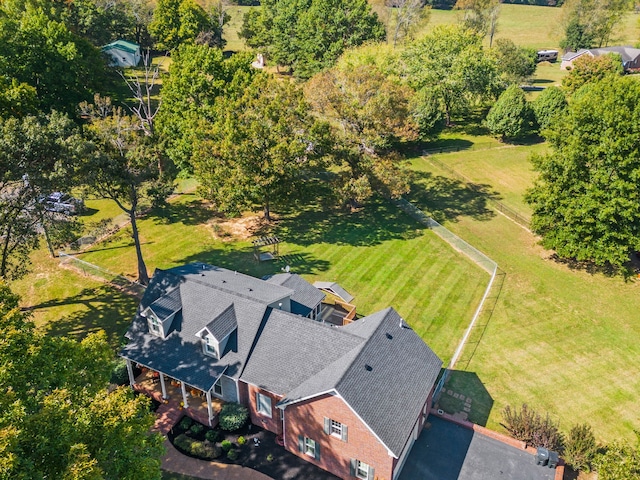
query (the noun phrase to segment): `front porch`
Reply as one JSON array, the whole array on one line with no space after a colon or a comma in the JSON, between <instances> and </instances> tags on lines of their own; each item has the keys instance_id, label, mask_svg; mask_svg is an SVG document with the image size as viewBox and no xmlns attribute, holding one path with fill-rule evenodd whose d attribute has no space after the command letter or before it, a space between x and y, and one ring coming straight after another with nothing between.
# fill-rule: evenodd
<instances>
[{"instance_id":1,"label":"front porch","mask_svg":"<svg viewBox=\"0 0 640 480\"><path fill-rule=\"evenodd\" d=\"M161 403L166 403L175 408L180 409L191 418L205 425L216 426L218 422L218 416L224 402L212 395L184 384L177 380L150 369L145 368L134 380L131 388L147 395ZM166 395L163 399L163 390Z\"/></svg>"}]
</instances>

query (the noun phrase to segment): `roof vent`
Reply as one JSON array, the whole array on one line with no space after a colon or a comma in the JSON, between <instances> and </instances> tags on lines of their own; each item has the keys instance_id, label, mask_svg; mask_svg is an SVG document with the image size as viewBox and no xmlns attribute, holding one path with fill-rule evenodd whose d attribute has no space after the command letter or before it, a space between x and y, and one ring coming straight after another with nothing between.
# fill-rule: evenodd
<instances>
[{"instance_id":1,"label":"roof vent","mask_svg":"<svg viewBox=\"0 0 640 480\"><path fill-rule=\"evenodd\" d=\"M225 281L223 278L222 283L226 283L226 279Z\"/></svg>"},{"instance_id":2,"label":"roof vent","mask_svg":"<svg viewBox=\"0 0 640 480\"><path fill-rule=\"evenodd\" d=\"M386 337L391 340L392 338L393 340L393 337L390 333L386 333Z\"/></svg>"},{"instance_id":3,"label":"roof vent","mask_svg":"<svg viewBox=\"0 0 640 480\"><path fill-rule=\"evenodd\" d=\"M249 291L253 291L253 289L252 288L248 288Z\"/></svg>"},{"instance_id":4,"label":"roof vent","mask_svg":"<svg viewBox=\"0 0 640 480\"><path fill-rule=\"evenodd\" d=\"M373 369L370 365L366 364L365 365L365 369L368 371L372 371Z\"/></svg>"}]
</instances>

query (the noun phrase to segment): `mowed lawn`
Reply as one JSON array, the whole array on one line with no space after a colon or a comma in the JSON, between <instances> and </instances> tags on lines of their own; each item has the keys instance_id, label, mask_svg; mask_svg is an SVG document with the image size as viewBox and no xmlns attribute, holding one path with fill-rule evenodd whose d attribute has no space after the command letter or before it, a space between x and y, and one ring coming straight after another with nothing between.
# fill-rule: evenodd
<instances>
[{"instance_id":1,"label":"mowed lawn","mask_svg":"<svg viewBox=\"0 0 640 480\"><path fill-rule=\"evenodd\" d=\"M369 314L388 306L396 308L401 314L446 362L452 354L481 297L489 277L484 271L452 249L432 233L386 202L375 203L358 212L324 212L313 209L289 212L272 226L270 232L278 235L284 241L279 250L284 260L274 263L256 264L249 239L237 240L220 234L211 224L212 213L196 195L183 195L167 209L155 212L139 222L145 258L150 273L157 267L166 268L194 261L202 261L258 276L280 272L285 265L290 265L292 272L299 273L309 280L337 281L355 296L354 302L360 314ZM135 253L130 236L126 228L113 238L79 256L83 259L134 278L136 270Z\"/></svg>"},{"instance_id":2,"label":"mowed lawn","mask_svg":"<svg viewBox=\"0 0 640 480\"><path fill-rule=\"evenodd\" d=\"M475 184L484 186L488 192L494 193L493 198L501 202L526 218L531 218L531 208L524 200L524 195L527 189L532 185L535 175L529 157L534 154L543 155L548 149L546 142L527 146L505 145L474 151L463 150L455 152L437 154L411 159L412 169L420 175L431 177L435 175L436 179L430 178L429 183L437 182L437 177L447 173L436 166L433 161L442 163ZM437 208L437 205L429 208Z\"/></svg>"},{"instance_id":3,"label":"mowed lawn","mask_svg":"<svg viewBox=\"0 0 640 480\"><path fill-rule=\"evenodd\" d=\"M490 319L481 321L463 355L451 383L455 391L474 395L485 389L494 403L487 420L490 428L500 430L503 409L507 404L518 406L524 403L557 419L565 431L578 421L592 424L599 441L610 441L618 438L635 439L633 428L640 428L640 414L637 407L640 396L640 376L636 362L640 355L640 344L637 340L640 333L640 282L572 269L551 259L552 253L541 248L536 237L503 216L494 213L474 214L477 209L460 206L457 211L446 211L446 226L498 262L505 274L503 286ZM518 197L527 185L526 178L531 175L528 167L517 159L513 150L514 164L501 155L487 155L487 151L470 151L445 160L475 179L484 179L507 200ZM426 208L435 209L438 203L429 204L430 184L424 182L425 192L416 191L411 198ZM415 160L414 165L432 178L446 179L447 173Z\"/></svg>"}]
</instances>

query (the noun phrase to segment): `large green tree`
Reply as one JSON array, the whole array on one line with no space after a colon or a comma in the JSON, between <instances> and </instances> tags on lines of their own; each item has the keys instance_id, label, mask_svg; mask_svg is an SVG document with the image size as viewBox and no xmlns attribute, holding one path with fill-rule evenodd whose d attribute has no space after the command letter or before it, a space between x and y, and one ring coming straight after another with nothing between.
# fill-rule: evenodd
<instances>
[{"instance_id":1,"label":"large green tree","mask_svg":"<svg viewBox=\"0 0 640 480\"><path fill-rule=\"evenodd\" d=\"M81 101L90 99L93 93L105 87L107 80L105 65L99 50L84 39L72 33L63 22L53 19L44 9L32 7L28 4L23 9L11 8L11 5L0 5L0 78L13 79L36 89L39 109L46 111L54 109L73 115L77 106Z\"/></svg>"},{"instance_id":2,"label":"large green tree","mask_svg":"<svg viewBox=\"0 0 640 480\"><path fill-rule=\"evenodd\" d=\"M295 75L304 78L308 78L320 70L330 67L346 49L364 44L369 41L380 41L385 39L385 30L383 25L372 11L366 0L264 0L259 11L246 15L240 35L245 38L248 45L259 50L264 50L270 60L276 64L291 67Z\"/></svg>"},{"instance_id":3,"label":"large green tree","mask_svg":"<svg viewBox=\"0 0 640 480\"><path fill-rule=\"evenodd\" d=\"M261 73L254 78L241 95L226 97L217 102L215 119L205 133L204 139L200 141L192 161L204 195L212 200L221 211L236 214L255 205L262 207L265 219L270 220L272 207L288 204L304 194L304 186L313 181L319 171L324 171L323 158L330 145L328 126L313 118L300 90L291 82L283 82L267 74Z\"/></svg>"},{"instance_id":4,"label":"large green tree","mask_svg":"<svg viewBox=\"0 0 640 480\"><path fill-rule=\"evenodd\" d=\"M566 0L562 6L565 28L565 37L561 42L561 48L576 51L582 48L602 47L607 45L614 33L616 27L620 22L625 12L629 10L631 2L627 0Z\"/></svg>"},{"instance_id":5,"label":"large green tree","mask_svg":"<svg viewBox=\"0 0 640 480\"><path fill-rule=\"evenodd\" d=\"M511 39L498 39L491 52L495 57L497 68L503 80L508 84L519 84L533 75L537 66L536 62L537 54L535 49L517 46Z\"/></svg>"},{"instance_id":6,"label":"large green tree","mask_svg":"<svg viewBox=\"0 0 640 480\"><path fill-rule=\"evenodd\" d=\"M593 83L603 79L608 76L620 76L624 74L621 58L618 54L609 54L596 57L588 55L583 55L575 60L569 74L564 77L562 81L563 88L570 94L572 94L585 84L589 83Z\"/></svg>"},{"instance_id":7,"label":"large green tree","mask_svg":"<svg viewBox=\"0 0 640 480\"><path fill-rule=\"evenodd\" d=\"M391 147L403 140L414 140L418 133L418 127L412 117L411 102L414 92L397 77L383 73L380 67L369 63L355 64L342 62L336 67L313 77L306 86L307 97L315 110L336 126L335 133L337 140L336 159L340 168L340 189L345 200L358 205L375 191L394 197L408 192L407 174L400 169L400 162L390 155Z\"/></svg>"},{"instance_id":8,"label":"large green tree","mask_svg":"<svg viewBox=\"0 0 640 480\"><path fill-rule=\"evenodd\" d=\"M524 135L530 131L533 118L533 112L531 107L527 101L524 93L520 87L516 85L510 85L500 96L489 112L486 119L486 125L492 134L500 136L503 140L508 139L514 139Z\"/></svg>"},{"instance_id":9,"label":"large green tree","mask_svg":"<svg viewBox=\"0 0 640 480\"><path fill-rule=\"evenodd\" d=\"M250 82L257 71L250 66L252 58L249 54L239 53L225 60L221 50L203 45L183 45L172 54L172 61L168 76L164 78L162 92L162 109L158 112L157 129L166 142L168 155L181 170L192 171L191 162L194 144L209 122L215 119L214 106L219 99L225 96L238 96Z\"/></svg>"},{"instance_id":10,"label":"large green tree","mask_svg":"<svg viewBox=\"0 0 640 480\"><path fill-rule=\"evenodd\" d=\"M635 446L625 442L618 441L606 446L604 452L596 456L594 463L595 468L597 471L599 480L640 480L640 448L637 442Z\"/></svg>"},{"instance_id":11,"label":"large green tree","mask_svg":"<svg viewBox=\"0 0 640 480\"><path fill-rule=\"evenodd\" d=\"M197 39L198 35L211 29L211 19L205 10L194 0L159 0L154 11L152 20L148 27L150 33L154 36L157 41L157 47L169 50L174 50L183 43L192 43Z\"/></svg>"},{"instance_id":12,"label":"large green tree","mask_svg":"<svg viewBox=\"0 0 640 480\"><path fill-rule=\"evenodd\" d=\"M408 83L421 94L421 98L431 101L436 100L445 114L447 125L451 124L452 115L466 113L470 105L495 96L497 91L497 71L495 63L483 49L481 36L461 26L443 25L435 28L427 35L411 44L402 55L404 70Z\"/></svg>"},{"instance_id":13,"label":"large green tree","mask_svg":"<svg viewBox=\"0 0 640 480\"><path fill-rule=\"evenodd\" d=\"M615 77L584 86L573 98L566 112L546 133L551 149L549 154L532 158L539 175L527 198L533 209L531 228L542 237L542 244L547 248L555 250L559 257L623 268L632 252L640 250L640 155L637 138L640 133L640 85L633 78Z\"/></svg>"},{"instance_id":14,"label":"large green tree","mask_svg":"<svg viewBox=\"0 0 640 480\"><path fill-rule=\"evenodd\" d=\"M68 188L73 177L75 163L83 151L83 142L76 126L69 118L58 113L53 113L48 116L0 119L0 278L11 279L18 278L25 274L29 266L29 253L38 246L41 229L63 220L45 211L41 198L53 191Z\"/></svg>"},{"instance_id":15,"label":"large green tree","mask_svg":"<svg viewBox=\"0 0 640 480\"><path fill-rule=\"evenodd\" d=\"M32 321L19 307L19 298L12 294L4 282L0 281L0 414L0 479L15 479L53 478L62 479L112 479L149 480L160 479L160 459L163 449L161 435L148 432L155 418L149 410L149 401L144 396L135 397L129 388L121 387L109 393L107 389L113 362L113 352L103 332L89 335L81 342L44 334L36 329Z\"/></svg>"},{"instance_id":16,"label":"large green tree","mask_svg":"<svg viewBox=\"0 0 640 480\"><path fill-rule=\"evenodd\" d=\"M86 155L80 169L82 181L92 193L101 198L112 199L129 218L137 257L138 281L145 286L149 281L148 272L144 261L137 222L137 218L145 204L150 205L163 201L172 191L175 172L170 163L165 157L162 143L154 136L147 135L139 118L126 115L120 108L109 108L108 103L98 97L94 105L84 105L83 109L91 120L87 130L87 137L92 143L94 147L91 154Z\"/></svg>"}]
</instances>

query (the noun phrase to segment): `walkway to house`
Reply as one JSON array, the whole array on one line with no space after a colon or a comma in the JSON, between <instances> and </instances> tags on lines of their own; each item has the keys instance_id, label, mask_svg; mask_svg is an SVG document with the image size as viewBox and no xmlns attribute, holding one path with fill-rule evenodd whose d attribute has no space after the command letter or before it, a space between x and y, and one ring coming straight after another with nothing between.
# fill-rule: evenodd
<instances>
[{"instance_id":1,"label":"walkway to house","mask_svg":"<svg viewBox=\"0 0 640 480\"><path fill-rule=\"evenodd\" d=\"M177 451L169 441L165 440L164 444L166 449L166 453L162 460L162 469L170 472L177 473L202 479L221 480L271 480L271 478L257 471L237 465L225 464L195 459L184 455Z\"/></svg>"}]
</instances>

